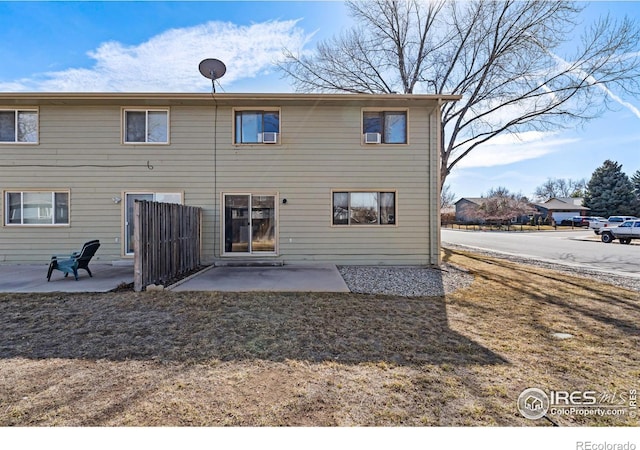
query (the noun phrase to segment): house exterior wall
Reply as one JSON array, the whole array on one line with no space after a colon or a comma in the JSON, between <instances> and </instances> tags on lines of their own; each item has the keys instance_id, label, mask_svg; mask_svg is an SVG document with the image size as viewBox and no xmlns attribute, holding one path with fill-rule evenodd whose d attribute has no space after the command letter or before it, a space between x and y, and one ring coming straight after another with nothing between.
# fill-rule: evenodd
<instances>
[{"instance_id":1,"label":"house exterior wall","mask_svg":"<svg viewBox=\"0 0 640 450\"><path fill-rule=\"evenodd\" d=\"M345 96L324 101L322 97L229 97L193 96L183 99L177 96L123 96L73 97L68 101L41 100L35 95L14 101L6 94L0 96L0 110L18 103L39 109L39 144L0 144L0 183L2 211L5 215L6 191L33 190L61 190L69 192L69 226L7 226L4 219L0 231L0 263L46 263L50 255L67 253L91 239L101 239L101 248L94 258L102 263L127 258L124 249L125 193L166 192L182 194L184 204L203 208L202 262L208 263L227 256L222 252L221 205L224 194L272 194L276 196L277 232L277 252L271 258L292 262L331 262L343 264L439 264L438 134L440 119L437 99L411 95L406 101L367 96ZM395 191L397 224L385 226L332 226L332 195L334 191ZM169 109L170 144L122 144L122 111L124 107L164 107ZM276 144L237 145L233 143L234 108L278 108L280 112L280 142ZM381 109L398 108L408 111L408 145L362 145L362 110L371 107ZM115 204L114 196L124 200Z\"/></svg>"}]
</instances>

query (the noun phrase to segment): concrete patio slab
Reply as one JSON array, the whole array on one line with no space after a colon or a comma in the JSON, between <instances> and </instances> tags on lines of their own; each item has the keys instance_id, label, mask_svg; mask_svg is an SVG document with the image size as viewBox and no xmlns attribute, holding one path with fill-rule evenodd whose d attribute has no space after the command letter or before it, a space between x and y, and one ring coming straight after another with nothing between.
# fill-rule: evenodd
<instances>
[{"instance_id":1,"label":"concrete patio slab","mask_svg":"<svg viewBox=\"0 0 640 450\"><path fill-rule=\"evenodd\" d=\"M105 264L90 264L90 268L94 277L89 276L84 270L80 269L78 282L72 275L65 278L63 273L57 270L53 272L50 283L46 279L48 264L42 265L0 265L0 292L11 293L35 293L58 292L107 292L116 288L122 284L133 283L133 266L116 266Z\"/></svg>"},{"instance_id":2,"label":"concrete patio slab","mask_svg":"<svg viewBox=\"0 0 640 450\"><path fill-rule=\"evenodd\" d=\"M277 267L240 267L222 266L212 268L203 272L183 283L170 288L174 291L214 291L237 292L263 291L276 292L351 292L334 264L329 264L313 265L288 265Z\"/></svg>"},{"instance_id":3,"label":"concrete patio slab","mask_svg":"<svg viewBox=\"0 0 640 450\"><path fill-rule=\"evenodd\" d=\"M236 292L259 291L284 292L350 292L335 265L324 264L320 265L291 265L272 267L243 267L221 266L204 271L170 288L175 291L217 291ZM92 278L83 270L79 271L78 282L71 275L65 278L62 272L54 270L50 282L46 281L47 265L0 265L0 293L93 292L108 292L121 285L133 282L133 267L104 264L91 264Z\"/></svg>"}]
</instances>

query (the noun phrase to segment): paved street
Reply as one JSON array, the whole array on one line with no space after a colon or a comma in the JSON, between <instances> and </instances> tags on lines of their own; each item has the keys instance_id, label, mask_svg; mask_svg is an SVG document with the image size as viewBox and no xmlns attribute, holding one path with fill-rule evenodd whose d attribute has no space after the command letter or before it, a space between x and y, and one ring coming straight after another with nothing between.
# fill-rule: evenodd
<instances>
[{"instance_id":1,"label":"paved street","mask_svg":"<svg viewBox=\"0 0 640 450\"><path fill-rule=\"evenodd\" d=\"M545 261L597 270L610 271L636 276L640 278L640 241L633 241L631 245L622 245L617 242L605 244L596 239L594 232L583 230L548 232L476 232L460 230L442 229L442 245L449 243L468 246L486 250L539 259Z\"/></svg>"}]
</instances>

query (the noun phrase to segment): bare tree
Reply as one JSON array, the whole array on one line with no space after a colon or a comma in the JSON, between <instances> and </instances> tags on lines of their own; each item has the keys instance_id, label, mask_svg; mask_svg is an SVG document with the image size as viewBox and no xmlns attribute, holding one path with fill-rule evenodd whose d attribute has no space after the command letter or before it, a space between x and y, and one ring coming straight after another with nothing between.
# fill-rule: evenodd
<instances>
[{"instance_id":1,"label":"bare tree","mask_svg":"<svg viewBox=\"0 0 640 450\"><path fill-rule=\"evenodd\" d=\"M453 206L456 195L451 189L450 185L445 185L441 190L441 210L448 208Z\"/></svg>"},{"instance_id":2,"label":"bare tree","mask_svg":"<svg viewBox=\"0 0 640 450\"><path fill-rule=\"evenodd\" d=\"M614 104L610 94L615 91L619 97L635 95L640 91L640 32L636 23L627 17L619 22L605 16L587 28L572 54L562 54L561 49L569 48L584 6L564 1L508 0L500 1L409 0L403 1L373 0L346 2L358 26L320 44L312 55L287 52L280 68L291 78L297 91L369 93L393 93L462 94L462 100L442 105L441 181L443 185L452 168L470 153L501 134L554 130L596 117Z\"/></svg>"},{"instance_id":3,"label":"bare tree","mask_svg":"<svg viewBox=\"0 0 640 450\"><path fill-rule=\"evenodd\" d=\"M535 209L530 203L527 198L520 194L510 193L509 190L503 187L499 187L490 191L479 200L479 206L471 211L471 216L475 219L500 224L509 223L514 220L516 221L524 216L528 216L534 213Z\"/></svg>"},{"instance_id":4,"label":"bare tree","mask_svg":"<svg viewBox=\"0 0 640 450\"><path fill-rule=\"evenodd\" d=\"M570 179L562 179L548 178L547 180L535 189L534 195L538 201L546 201L555 197L580 197L584 196L587 183L585 179L576 180Z\"/></svg>"}]
</instances>

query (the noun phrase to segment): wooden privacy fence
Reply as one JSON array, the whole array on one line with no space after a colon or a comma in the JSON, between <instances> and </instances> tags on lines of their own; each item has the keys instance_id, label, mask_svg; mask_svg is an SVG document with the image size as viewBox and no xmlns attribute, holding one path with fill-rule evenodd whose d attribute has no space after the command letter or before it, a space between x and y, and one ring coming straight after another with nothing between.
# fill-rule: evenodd
<instances>
[{"instance_id":1,"label":"wooden privacy fence","mask_svg":"<svg viewBox=\"0 0 640 450\"><path fill-rule=\"evenodd\" d=\"M146 201L135 201L134 206L134 290L138 292L152 284L164 284L198 268L201 261L200 255L201 241L201 208L181 205Z\"/></svg>"}]
</instances>

